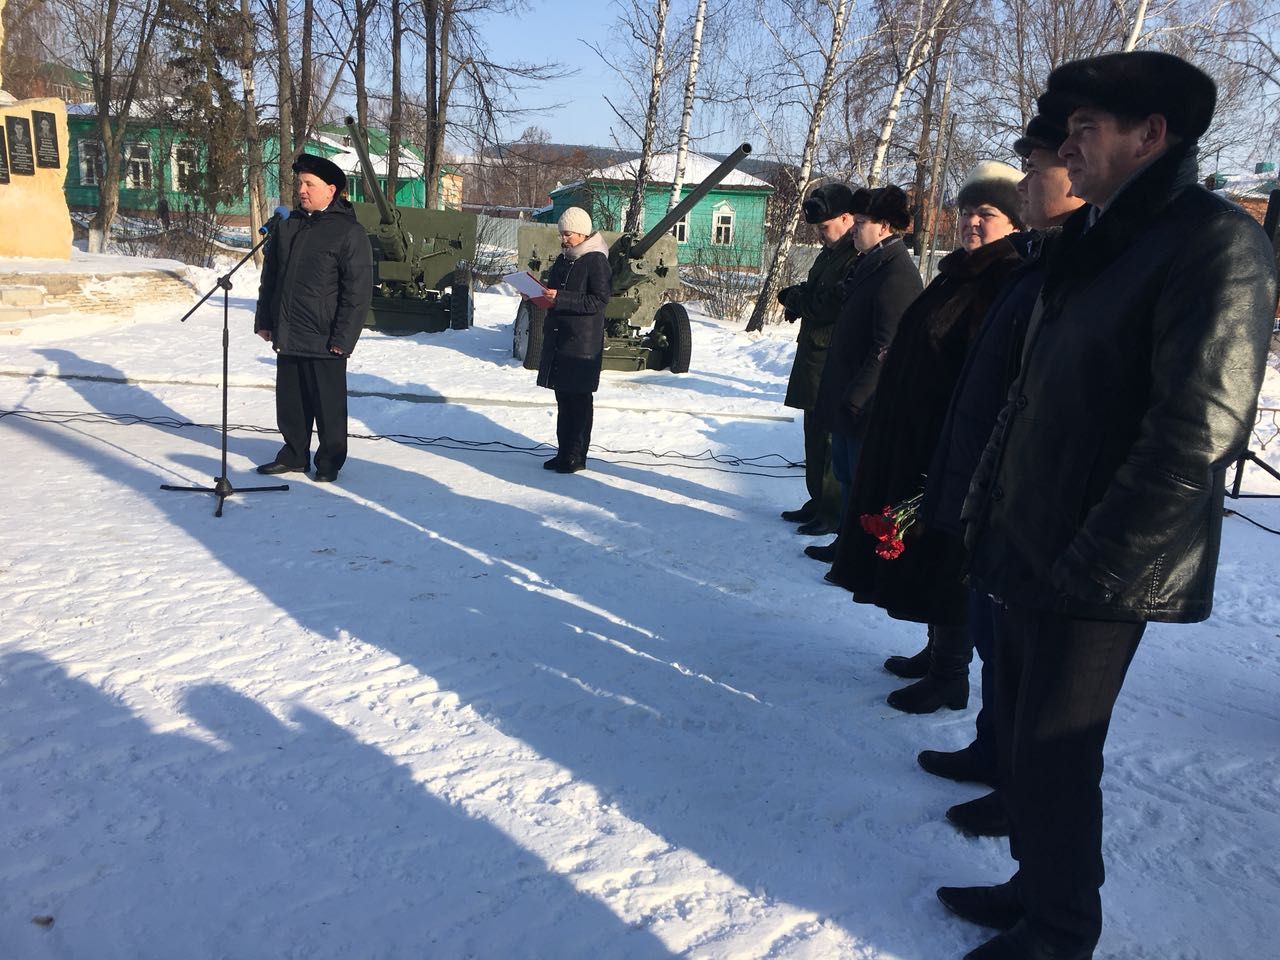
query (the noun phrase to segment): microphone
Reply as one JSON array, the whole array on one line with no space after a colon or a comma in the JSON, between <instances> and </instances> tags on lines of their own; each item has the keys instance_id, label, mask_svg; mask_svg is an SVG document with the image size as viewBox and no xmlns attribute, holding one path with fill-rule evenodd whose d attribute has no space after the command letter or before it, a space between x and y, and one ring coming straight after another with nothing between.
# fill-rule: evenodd
<instances>
[{"instance_id":1,"label":"microphone","mask_svg":"<svg viewBox=\"0 0 1280 960\"><path fill-rule=\"evenodd\" d=\"M278 222L288 219L291 212L289 208L283 205L279 205L275 209L271 218L259 227L258 234L264 236L269 233Z\"/></svg>"}]
</instances>

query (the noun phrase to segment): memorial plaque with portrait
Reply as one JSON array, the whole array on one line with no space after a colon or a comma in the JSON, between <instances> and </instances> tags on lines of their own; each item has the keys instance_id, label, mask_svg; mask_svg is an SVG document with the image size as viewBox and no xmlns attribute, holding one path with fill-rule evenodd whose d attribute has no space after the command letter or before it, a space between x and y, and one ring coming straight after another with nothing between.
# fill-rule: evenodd
<instances>
[{"instance_id":1,"label":"memorial plaque with portrait","mask_svg":"<svg viewBox=\"0 0 1280 960\"><path fill-rule=\"evenodd\" d=\"M7 149L5 132L4 128L0 125L0 185L9 183L10 179L7 156Z\"/></svg>"},{"instance_id":2,"label":"memorial plaque with portrait","mask_svg":"<svg viewBox=\"0 0 1280 960\"><path fill-rule=\"evenodd\" d=\"M57 168L61 167L57 130L57 118L54 113L42 111L32 111L32 117L34 129L35 157L36 165L43 168Z\"/></svg>"},{"instance_id":3,"label":"memorial plaque with portrait","mask_svg":"<svg viewBox=\"0 0 1280 960\"><path fill-rule=\"evenodd\" d=\"M35 175L34 153L30 119L26 117L6 116L5 123L8 145L9 168L12 175Z\"/></svg>"}]
</instances>

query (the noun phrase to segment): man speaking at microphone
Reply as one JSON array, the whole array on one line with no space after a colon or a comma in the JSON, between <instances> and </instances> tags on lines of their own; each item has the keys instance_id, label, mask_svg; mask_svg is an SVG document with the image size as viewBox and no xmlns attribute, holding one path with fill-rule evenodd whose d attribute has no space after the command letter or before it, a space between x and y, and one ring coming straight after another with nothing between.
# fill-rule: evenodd
<instances>
[{"instance_id":1,"label":"man speaking at microphone","mask_svg":"<svg viewBox=\"0 0 1280 960\"><path fill-rule=\"evenodd\" d=\"M336 164L322 157L304 153L291 165L297 176L299 210L277 222L266 248L255 320L256 333L271 344L277 355L276 405L278 426L285 443L272 462L257 467L259 473L270 475L308 471L313 424L318 437L313 476L317 482L334 482L347 457L346 361L356 344L370 306L373 282L372 248L345 195L348 178Z\"/></svg>"}]
</instances>

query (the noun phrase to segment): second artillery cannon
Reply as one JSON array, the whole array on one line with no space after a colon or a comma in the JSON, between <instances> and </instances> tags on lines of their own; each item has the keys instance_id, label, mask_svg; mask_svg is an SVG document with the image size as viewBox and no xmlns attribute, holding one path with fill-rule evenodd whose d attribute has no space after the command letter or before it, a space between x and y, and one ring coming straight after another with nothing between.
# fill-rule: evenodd
<instances>
[{"instance_id":1,"label":"second artillery cannon","mask_svg":"<svg viewBox=\"0 0 1280 960\"><path fill-rule=\"evenodd\" d=\"M751 151L751 145L744 142L645 234L598 231L609 247L609 260L612 273L612 295L605 309L606 334L603 361L604 369L631 371L650 369L680 373L688 371L692 352L691 330L687 313L681 304L667 301L667 294L680 286L676 241L670 230L708 193L716 187ZM558 231L554 225L521 226L518 235L518 269L525 269L544 281L561 248ZM518 309L513 328L513 357L522 360L525 369L537 369L541 354L544 310L524 300Z\"/></svg>"}]
</instances>

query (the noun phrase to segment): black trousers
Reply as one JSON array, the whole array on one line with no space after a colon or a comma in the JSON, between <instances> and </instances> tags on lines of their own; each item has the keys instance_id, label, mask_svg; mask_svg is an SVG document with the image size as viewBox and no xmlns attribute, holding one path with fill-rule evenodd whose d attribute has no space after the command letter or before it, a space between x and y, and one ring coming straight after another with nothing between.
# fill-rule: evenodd
<instances>
[{"instance_id":1,"label":"black trousers","mask_svg":"<svg viewBox=\"0 0 1280 960\"><path fill-rule=\"evenodd\" d=\"M310 461L310 445L314 426L319 441L313 462L317 471L335 473L341 469L347 457L347 415L346 358L335 356L329 359L280 354L277 358L276 402L278 426L285 443L276 457L276 461L305 469Z\"/></svg>"},{"instance_id":2,"label":"black trousers","mask_svg":"<svg viewBox=\"0 0 1280 960\"><path fill-rule=\"evenodd\" d=\"M557 405L557 433L558 455L571 460L584 461L589 447L593 421L593 394L589 392L570 392L556 389L555 394Z\"/></svg>"},{"instance_id":3,"label":"black trousers","mask_svg":"<svg viewBox=\"0 0 1280 960\"><path fill-rule=\"evenodd\" d=\"M996 731L1002 789L1012 823L1011 852L1019 864L1018 887L1029 922L1049 940L1076 948L1095 946L1102 928L1100 888L1105 878L1102 851L1102 797L1103 749L1114 706L1146 624L1084 620L1036 610L1002 607L995 618L994 656Z\"/></svg>"},{"instance_id":4,"label":"black trousers","mask_svg":"<svg viewBox=\"0 0 1280 960\"><path fill-rule=\"evenodd\" d=\"M843 501L839 484L833 474L831 439L830 432L822 425L813 411L805 410L803 414L804 447L805 459L805 478L809 501L817 516L834 529L839 527L843 508Z\"/></svg>"}]
</instances>

